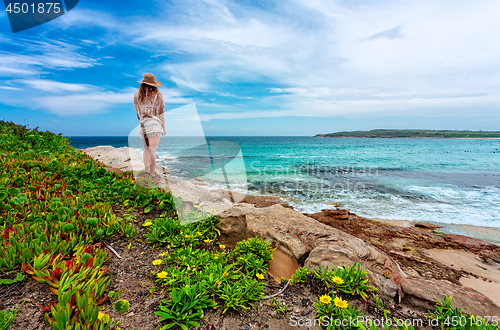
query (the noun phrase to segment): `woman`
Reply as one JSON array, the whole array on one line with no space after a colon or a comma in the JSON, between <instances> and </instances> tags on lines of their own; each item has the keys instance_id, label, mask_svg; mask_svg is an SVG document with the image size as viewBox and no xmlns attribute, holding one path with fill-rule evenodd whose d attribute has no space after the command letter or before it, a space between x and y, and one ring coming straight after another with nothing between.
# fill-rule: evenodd
<instances>
[{"instance_id":1,"label":"woman","mask_svg":"<svg viewBox=\"0 0 500 330\"><path fill-rule=\"evenodd\" d=\"M138 81L140 84L139 91L134 94L134 107L140 123L139 133L143 140L144 146L144 151L143 156L144 160L145 172L150 174L151 176L156 177L155 173L156 159L156 150L161 136L166 134L165 126L164 111L165 106L162 94L158 91L158 87L162 86L161 82L155 80L155 76L150 73L146 73L142 81Z\"/></svg>"}]
</instances>

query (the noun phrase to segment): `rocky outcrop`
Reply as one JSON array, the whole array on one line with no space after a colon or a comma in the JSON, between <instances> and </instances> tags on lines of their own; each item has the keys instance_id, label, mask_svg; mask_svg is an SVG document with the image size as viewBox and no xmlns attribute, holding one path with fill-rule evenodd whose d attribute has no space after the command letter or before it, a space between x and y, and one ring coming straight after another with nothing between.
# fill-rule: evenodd
<instances>
[{"instance_id":1,"label":"rocky outcrop","mask_svg":"<svg viewBox=\"0 0 500 330\"><path fill-rule=\"evenodd\" d=\"M336 245L330 244L320 245L313 249L304 264L304 267L311 269L319 268L320 266L324 268L329 266L329 269L334 269L343 265L347 266L351 266L355 263L360 263L360 261L354 253L349 250Z\"/></svg>"},{"instance_id":2,"label":"rocky outcrop","mask_svg":"<svg viewBox=\"0 0 500 330\"><path fill-rule=\"evenodd\" d=\"M321 211L328 217L335 219L348 220L349 218L349 211L345 209L327 209ZM323 221L319 220L322 222L325 222Z\"/></svg>"},{"instance_id":3,"label":"rocky outcrop","mask_svg":"<svg viewBox=\"0 0 500 330\"><path fill-rule=\"evenodd\" d=\"M315 248L322 245L334 245L349 251L364 268L375 274L389 276L391 281L398 287L402 275L389 257L372 246L353 236L331 227L318 222L311 218L278 204L268 207L260 208L247 204L234 204L236 205L221 214L222 226L233 221L241 215L245 215L246 227L242 226L244 232L226 231L221 238L231 244L231 236L236 235L248 238L257 236L263 238L276 236L276 233L286 234L297 238L306 249L306 253L311 252ZM288 249L288 255L294 255L293 248L282 246L281 250ZM384 286L379 283L372 284L379 286L381 290L385 290Z\"/></svg>"},{"instance_id":4,"label":"rocky outcrop","mask_svg":"<svg viewBox=\"0 0 500 330\"><path fill-rule=\"evenodd\" d=\"M438 229L445 228L444 226L436 224L425 222L417 222L413 225L416 227L421 228L428 229L433 231Z\"/></svg>"},{"instance_id":5,"label":"rocky outcrop","mask_svg":"<svg viewBox=\"0 0 500 330\"><path fill-rule=\"evenodd\" d=\"M487 249L498 249L498 245L491 243L478 239L471 237L453 234L444 234L440 236L447 241L459 245L466 247L470 249L477 250L486 248Z\"/></svg>"},{"instance_id":6,"label":"rocky outcrop","mask_svg":"<svg viewBox=\"0 0 500 330\"><path fill-rule=\"evenodd\" d=\"M438 298L442 303L445 296L452 296L452 306L455 308L462 308L462 313L470 313L474 315L487 316L500 315L500 307L496 305L493 301L484 295L470 288L454 284L444 280L432 280L421 277L409 277L403 279L401 283L404 294L404 300L414 306L427 310L434 310L434 306Z\"/></svg>"},{"instance_id":7,"label":"rocky outcrop","mask_svg":"<svg viewBox=\"0 0 500 330\"><path fill-rule=\"evenodd\" d=\"M143 158L139 151L133 148L127 147L116 148L111 146L98 146L96 147L88 148L83 151L94 159L103 163L106 169L116 172L135 171L144 171L144 165ZM162 166L158 163L156 167L157 173L164 173Z\"/></svg>"},{"instance_id":8,"label":"rocky outcrop","mask_svg":"<svg viewBox=\"0 0 500 330\"><path fill-rule=\"evenodd\" d=\"M308 253L308 248L301 240L294 236L286 233L272 230L268 230L266 238L275 250L273 253L273 259L269 261L269 273L276 278L290 278L303 262Z\"/></svg>"}]
</instances>

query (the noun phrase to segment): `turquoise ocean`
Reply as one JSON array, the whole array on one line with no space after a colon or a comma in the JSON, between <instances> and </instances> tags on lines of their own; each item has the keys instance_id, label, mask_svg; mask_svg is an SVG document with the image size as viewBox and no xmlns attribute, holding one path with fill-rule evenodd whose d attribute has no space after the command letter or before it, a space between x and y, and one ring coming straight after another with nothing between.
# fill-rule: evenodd
<instances>
[{"instance_id":1,"label":"turquoise ocean","mask_svg":"<svg viewBox=\"0 0 500 330\"><path fill-rule=\"evenodd\" d=\"M239 176L235 181L241 183L245 179L245 186L232 185L233 189L253 195L273 195L283 197L298 211L310 213L333 207L331 203L337 203L357 214L371 218L425 221L445 224L468 225L500 228L500 140L490 139L411 139L280 137L206 137L212 146L227 143L227 148L212 149L211 157L208 161L198 147L200 139L178 138L162 138L157 154L164 165L176 176L192 179L201 176L214 188L226 188L218 182L210 179L210 174L206 173L207 163L225 164L231 180ZM128 137L71 137L72 146L82 149L100 145L129 146L142 150L142 143L129 144ZM239 171L231 168L231 161L236 158L240 159Z\"/></svg>"}]
</instances>

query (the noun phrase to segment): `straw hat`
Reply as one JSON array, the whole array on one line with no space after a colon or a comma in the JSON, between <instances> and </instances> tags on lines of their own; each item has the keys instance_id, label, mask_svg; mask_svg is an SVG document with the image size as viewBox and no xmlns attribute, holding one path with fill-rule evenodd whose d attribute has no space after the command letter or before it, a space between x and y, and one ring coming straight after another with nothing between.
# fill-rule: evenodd
<instances>
[{"instance_id":1,"label":"straw hat","mask_svg":"<svg viewBox=\"0 0 500 330\"><path fill-rule=\"evenodd\" d=\"M150 85L155 87L159 87L163 84L159 81L156 81L154 75L150 73L146 73L143 78L143 81L138 81L138 83L142 83Z\"/></svg>"}]
</instances>

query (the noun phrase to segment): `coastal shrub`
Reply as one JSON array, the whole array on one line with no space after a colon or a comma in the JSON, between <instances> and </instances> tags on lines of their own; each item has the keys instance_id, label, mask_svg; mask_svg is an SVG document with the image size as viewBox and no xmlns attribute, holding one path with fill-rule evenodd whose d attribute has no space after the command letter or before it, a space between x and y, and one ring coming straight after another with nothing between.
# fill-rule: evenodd
<instances>
[{"instance_id":1,"label":"coastal shrub","mask_svg":"<svg viewBox=\"0 0 500 330\"><path fill-rule=\"evenodd\" d=\"M445 328L451 330L459 330L463 329L472 330L495 330L500 328L498 326L500 322L497 316L491 316L486 318L480 317L475 317L470 314L465 314L461 313L461 308L453 308L451 304L452 302L452 297L445 297L442 303L438 298L435 310L434 312L430 312L429 318L433 319L437 319L441 328Z\"/></svg>"},{"instance_id":2,"label":"coastal shrub","mask_svg":"<svg viewBox=\"0 0 500 330\"><path fill-rule=\"evenodd\" d=\"M266 240L255 237L238 242L235 248L231 253L231 255L234 259L237 266L245 270L247 276L252 277L259 275L266 274L269 260L272 259L272 253L274 250Z\"/></svg>"},{"instance_id":3,"label":"coastal shrub","mask_svg":"<svg viewBox=\"0 0 500 330\"><path fill-rule=\"evenodd\" d=\"M160 321L166 321L167 324L160 329L162 330L169 329L177 325L184 330L188 330L190 326L199 326L201 325L197 322L202 319L204 315L203 310L210 307L215 307L216 303L207 293L207 288L203 283L199 282L191 286L186 286L178 288L174 288L170 293L171 300L162 300L158 310L154 313L160 317Z\"/></svg>"},{"instance_id":4,"label":"coastal shrub","mask_svg":"<svg viewBox=\"0 0 500 330\"><path fill-rule=\"evenodd\" d=\"M114 214L113 207L152 208L158 205L170 214L175 213L174 198L169 193L137 186L132 173L118 174L105 170L103 166L82 152L71 147L68 139L52 133L33 130L0 120L0 242L0 268L4 270L14 270L22 268L37 281L47 284L50 290L58 296L58 301L50 306L50 313L45 313L45 320L54 329L107 329L118 326L105 314L100 312L102 304L107 297L104 293L110 282L104 263L109 259L106 252L100 248L98 241L115 236L132 237L137 233L129 217L121 218Z\"/></svg>"},{"instance_id":5,"label":"coastal shrub","mask_svg":"<svg viewBox=\"0 0 500 330\"><path fill-rule=\"evenodd\" d=\"M348 302L337 296L323 295L318 297L315 305L317 317L327 330L342 329L362 329L362 325L350 325L348 321L346 324L341 321L346 320L356 320L362 314L353 306L349 306Z\"/></svg>"},{"instance_id":6,"label":"coastal shrub","mask_svg":"<svg viewBox=\"0 0 500 330\"><path fill-rule=\"evenodd\" d=\"M266 241L257 238L237 243L235 250L231 251L217 240L220 234L217 228L220 218L213 216L198 207L186 213L179 213L179 219L172 218L165 213L147 225L148 231L147 235L149 243L166 245L168 251L160 254L161 259L154 260L153 264L159 266L158 271L154 272L159 288L170 292L170 299L163 300L155 314L159 316L161 321L166 323L162 329L168 329L176 325L184 329L193 326L197 326L199 320L203 317L205 309L223 307L223 313L230 309L238 311L251 308L254 302L260 299L263 295L264 286L262 282L267 271L268 263L272 255L272 249Z\"/></svg>"},{"instance_id":7,"label":"coastal shrub","mask_svg":"<svg viewBox=\"0 0 500 330\"><path fill-rule=\"evenodd\" d=\"M219 298L223 300L224 306L223 314L230 308L239 311L246 309L248 309L253 306L253 301L259 300L263 295L264 284L255 278L250 278L246 276L242 276L235 282L230 285L221 286L217 291Z\"/></svg>"},{"instance_id":8,"label":"coastal shrub","mask_svg":"<svg viewBox=\"0 0 500 330\"><path fill-rule=\"evenodd\" d=\"M367 299L367 290L377 290L377 289L366 284L369 280L365 277L367 273L361 267L359 263L356 263L349 267L343 266L330 271L328 267L324 268L320 267L314 270L315 276L326 284L328 288L331 288L330 293L336 293L341 292L352 295L358 295L365 300Z\"/></svg>"},{"instance_id":9,"label":"coastal shrub","mask_svg":"<svg viewBox=\"0 0 500 330\"><path fill-rule=\"evenodd\" d=\"M7 330L14 320L16 315L20 310L21 306L26 302L24 300L19 307L18 309L10 309L0 310L0 330Z\"/></svg>"},{"instance_id":10,"label":"coastal shrub","mask_svg":"<svg viewBox=\"0 0 500 330\"><path fill-rule=\"evenodd\" d=\"M302 267L301 267L295 271L290 280L290 285L294 285L299 283L303 283L308 275L312 273L311 272L309 269Z\"/></svg>"}]
</instances>

